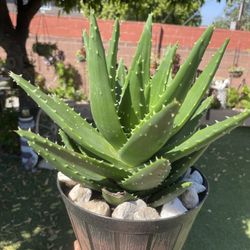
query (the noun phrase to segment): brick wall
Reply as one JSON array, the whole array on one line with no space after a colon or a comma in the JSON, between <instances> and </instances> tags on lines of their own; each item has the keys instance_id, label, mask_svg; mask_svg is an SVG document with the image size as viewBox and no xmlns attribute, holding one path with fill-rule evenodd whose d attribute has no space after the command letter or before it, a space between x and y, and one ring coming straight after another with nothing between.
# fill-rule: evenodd
<instances>
[{"instance_id":1,"label":"brick wall","mask_svg":"<svg viewBox=\"0 0 250 250\"><path fill-rule=\"evenodd\" d=\"M52 69L44 64L43 59L32 52L32 45L37 35L41 42L45 41L56 42L59 48L65 52L66 58L66 62L72 63L79 71L82 77L83 87L84 91L88 92L87 78L86 74L85 63L80 63L76 62L75 52L81 47L81 39L82 29L88 30L88 20L80 17L47 15L47 16L38 14L32 21L30 28L30 38L28 39L27 46L30 57L35 61L36 69L44 75L47 79L48 85L53 86L57 83ZM216 76L218 78L228 78L228 69L233 63L236 57L238 60L238 65L245 69L243 76L238 79L232 79L232 84L237 85L244 79L250 84L250 32L224 30L222 29L216 29L213 37L200 67L202 69L216 49L220 46L227 37L230 38L230 43L221 64ZM179 43L179 47L178 52L181 56L181 62L185 59L193 44L203 32L205 28L201 27L190 27L171 25L154 24L153 29L153 35L152 40L153 44L152 57L156 57L158 50L162 56L165 47L169 44ZM119 48L119 52L118 56L124 58L126 65L129 65L144 25L142 22L130 22L126 21L121 23L121 31ZM99 25L104 43L106 47L111 36L113 21L99 20ZM4 52L0 49L0 57L4 57ZM15 16L13 13L12 19L15 24ZM162 48L159 49L160 43ZM160 38L162 32L162 40Z\"/></svg>"}]
</instances>

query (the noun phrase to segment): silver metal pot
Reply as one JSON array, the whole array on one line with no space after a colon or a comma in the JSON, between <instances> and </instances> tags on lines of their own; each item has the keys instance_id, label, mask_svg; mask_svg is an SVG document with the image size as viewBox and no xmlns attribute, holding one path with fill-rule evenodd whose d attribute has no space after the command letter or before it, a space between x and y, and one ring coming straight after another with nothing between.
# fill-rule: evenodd
<instances>
[{"instance_id":1,"label":"silver metal pot","mask_svg":"<svg viewBox=\"0 0 250 250\"><path fill-rule=\"evenodd\" d=\"M194 221L208 195L208 184L206 179L203 175L205 187L206 186L207 190L200 194L200 202L198 206L182 215L171 218L147 221L139 221L121 220L108 217L103 217L88 211L75 205L66 195L68 191L65 185L57 181L58 188L60 192L64 202L77 239L78 240L82 250L173 250L180 250L183 246Z\"/></svg>"}]
</instances>

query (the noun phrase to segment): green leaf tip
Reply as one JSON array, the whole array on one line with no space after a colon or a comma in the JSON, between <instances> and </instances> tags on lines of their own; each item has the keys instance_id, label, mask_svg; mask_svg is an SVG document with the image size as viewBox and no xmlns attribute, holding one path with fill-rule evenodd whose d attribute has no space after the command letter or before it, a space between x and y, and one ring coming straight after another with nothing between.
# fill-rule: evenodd
<instances>
[{"instance_id":1,"label":"green leaf tip","mask_svg":"<svg viewBox=\"0 0 250 250\"><path fill-rule=\"evenodd\" d=\"M135 172L130 176L129 176L124 180L122 181L120 185L124 188L128 190L134 191L138 191L147 190L155 188L160 185L169 174L171 169L170 163L167 159L162 158L158 159L157 159L153 162L141 167Z\"/></svg>"},{"instance_id":2,"label":"green leaf tip","mask_svg":"<svg viewBox=\"0 0 250 250\"><path fill-rule=\"evenodd\" d=\"M111 192L105 188L102 188L102 195L105 200L110 204L114 206L116 206L124 202L128 201L132 201L137 199L137 197L136 196L125 191L119 192Z\"/></svg>"}]
</instances>

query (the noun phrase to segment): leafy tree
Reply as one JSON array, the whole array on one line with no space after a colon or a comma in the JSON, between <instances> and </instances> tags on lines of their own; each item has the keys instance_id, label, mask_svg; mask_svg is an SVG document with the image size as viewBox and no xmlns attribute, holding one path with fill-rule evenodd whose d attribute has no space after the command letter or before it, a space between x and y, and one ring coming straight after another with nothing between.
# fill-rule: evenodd
<instances>
[{"instance_id":1,"label":"leafy tree","mask_svg":"<svg viewBox=\"0 0 250 250\"><path fill-rule=\"evenodd\" d=\"M14 1L16 8L17 12L16 25L13 24L10 17L8 8L7 4L7 0L0 0L0 47L2 47L7 54L6 61L6 68L19 74L23 74L24 77L34 82L35 77L35 73L34 68L28 57L26 47L26 43L29 33L29 26L32 19L38 11L43 3L47 1L37 0L18 0ZM69 12L73 8L80 7L80 0L57 0L53 1L56 5L62 7L65 11ZM33 106L33 102L25 95L23 91L20 91L20 104L21 108Z\"/></svg>"},{"instance_id":2,"label":"leafy tree","mask_svg":"<svg viewBox=\"0 0 250 250\"><path fill-rule=\"evenodd\" d=\"M224 10L224 15L216 20L214 23L215 26L219 28L224 28L226 29L230 28L230 23L233 21L237 21L240 7L242 0L235 0L233 1L227 1L227 4ZM250 1L248 0L246 1L245 1L243 14L240 25L241 30L250 30Z\"/></svg>"},{"instance_id":3,"label":"leafy tree","mask_svg":"<svg viewBox=\"0 0 250 250\"><path fill-rule=\"evenodd\" d=\"M118 0L103 1L105 0L97 1L91 0L81 5L85 16L88 16L91 9L94 9L96 14L99 18L108 19L112 19L118 17L121 19L126 20L145 21L149 13L153 13L154 21L162 23L182 24L186 21L192 16L194 17L186 24L196 26L200 25L201 21L201 16L199 11L200 7L204 4L205 0L198 1L186 0L187 1L181 0L180 1L174 0L150 0L138 1L130 0L126 1Z\"/></svg>"}]
</instances>

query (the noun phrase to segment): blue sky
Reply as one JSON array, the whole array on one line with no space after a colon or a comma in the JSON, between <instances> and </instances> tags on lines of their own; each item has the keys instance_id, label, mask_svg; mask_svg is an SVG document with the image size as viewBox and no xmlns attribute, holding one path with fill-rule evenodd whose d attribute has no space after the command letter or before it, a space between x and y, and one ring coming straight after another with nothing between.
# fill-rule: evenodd
<instances>
[{"instance_id":1,"label":"blue sky","mask_svg":"<svg viewBox=\"0 0 250 250\"><path fill-rule=\"evenodd\" d=\"M221 0L221 2L219 3L215 0L206 0L205 4L204 5L201 9L202 19L202 25L205 26L209 25L210 24L214 21L216 17L222 16L223 12L223 10L226 4L226 0Z\"/></svg>"}]
</instances>

